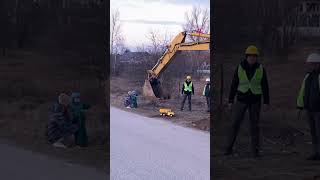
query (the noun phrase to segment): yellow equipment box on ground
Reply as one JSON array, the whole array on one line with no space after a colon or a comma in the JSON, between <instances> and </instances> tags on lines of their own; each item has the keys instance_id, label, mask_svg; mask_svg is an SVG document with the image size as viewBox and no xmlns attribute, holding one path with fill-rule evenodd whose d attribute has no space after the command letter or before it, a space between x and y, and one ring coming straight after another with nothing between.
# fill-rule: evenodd
<instances>
[{"instance_id":1,"label":"yellow equipment box on ground","mask_svg":"<svg viewBox=\"0 0 320 180\"><path fill-rule=\"evenodd\" d=\"M170 116L170 117L174 116L174 112L171 111L171 109L165 108L161 108L159 109L160 115L165 116Z\"/></svg>"}]
</instances>

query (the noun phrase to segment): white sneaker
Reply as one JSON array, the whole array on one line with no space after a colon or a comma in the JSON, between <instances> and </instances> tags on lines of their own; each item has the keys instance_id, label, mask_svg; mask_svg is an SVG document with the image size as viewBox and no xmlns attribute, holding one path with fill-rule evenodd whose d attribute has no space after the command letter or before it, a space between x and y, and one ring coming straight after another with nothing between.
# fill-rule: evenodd
<instances>
[{"instance_id":1,"label":"white sneaker","mask_svg":"<svg viewBox=\"0 0 320 180\"><path fill-rule=\"evenodd\" d=\"M67 148L63 143L59 142L57 142L53 143L54 148L55 147L62 148Z\"/></svg>"}]
</instances>

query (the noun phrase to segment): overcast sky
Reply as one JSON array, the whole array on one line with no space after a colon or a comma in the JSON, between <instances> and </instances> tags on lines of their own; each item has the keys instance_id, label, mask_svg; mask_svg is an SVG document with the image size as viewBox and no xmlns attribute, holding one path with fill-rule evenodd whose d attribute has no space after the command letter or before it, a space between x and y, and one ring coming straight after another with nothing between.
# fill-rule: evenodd
<instances>
[{"instance_id":1,"label":"overcast sky","mask_svg":"<svg viewBox=\"0 0 320 180\"><path fill-rule=\"evenodd\" d=\"M117 9L120 11L120 17L122 25L122 34L124 35L125 41L126 46L130 48L131 50L135 50L135 47L144 44L148 44L149 40L145 37L151 29L161 32L167 31L171 36L175 36L177 33L182 31L182 25L185 20L185 13L191 10L193 5L200 6L204 8L210 8L210 0L111 0L110 3L111 11Z\"/></svg>"}]
</instances>

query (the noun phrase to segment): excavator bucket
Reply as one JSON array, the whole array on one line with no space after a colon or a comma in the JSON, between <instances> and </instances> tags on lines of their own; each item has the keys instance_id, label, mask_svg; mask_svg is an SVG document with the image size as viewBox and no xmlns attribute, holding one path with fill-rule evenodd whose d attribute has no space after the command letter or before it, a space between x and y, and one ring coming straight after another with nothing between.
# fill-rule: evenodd
<instances>
[{"instance_id":1,"label":"excavator bucket","mask_svg":"<svg viewBox=\"0 0 320 180\"><path fill-rule=\"evenodd\" d=\"M145 80L145 82L143 88L143 96L150 97L155 97L155 95L153 91L152 87L149 81L150 80Z\"/></svg>"},{"instance_id":2,"label":"excavator bucket","mask_svg":"<svg viewBox=\"0 0 320 180\"><path fill-rule=\"evenodd\" d=\"M143 88L143 95L147 97L149 97L164 98L166 97L163 97L163 93L162 88L160 82L156 79L152 79L154 80L145 80L145 82Z\"/></svg>"}]
</instances>

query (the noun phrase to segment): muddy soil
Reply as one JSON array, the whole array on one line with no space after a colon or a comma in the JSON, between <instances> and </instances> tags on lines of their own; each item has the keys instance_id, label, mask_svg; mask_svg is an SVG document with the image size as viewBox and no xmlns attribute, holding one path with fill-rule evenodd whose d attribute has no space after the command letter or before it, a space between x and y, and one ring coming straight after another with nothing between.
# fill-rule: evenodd
<instances>
[{"instance_id":1,"label":"muddy soil","mask_svg":"<svg viewBox=\"0 0 320 180\"><path fill-rule=\"evenodd\" d=\"M210 114L211 113L207 112L205 98L201 96L203 85L204 87L204 81L192 80L195 85L195 94L192 98L192 112L188 112L188 104L186 100L184 111L180 111L180 109L182 98L177 90L175 93L171 93L172 98L168 100L151 100L146 98L142 96L138 96L138 109L128 109L123 106L123 98L129 90L137 90L141 92L144 81L144 79L134 80L132 78L128 78L128 76L119 76L117 77L112 77L110 83L111 87L110 102L112 106L118 107L127 111L138 113L148 117L155 118L162 118L167 120L181 125L198 129L206 131L209 131L210 127ZM175 117L164 117L160 116L159 111L161 107L167 108L171 108L175 113Z\"/></svg>"}]
</instances>

